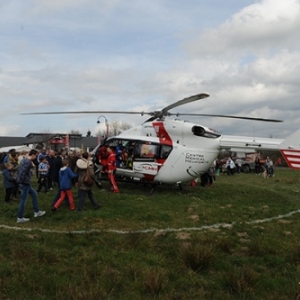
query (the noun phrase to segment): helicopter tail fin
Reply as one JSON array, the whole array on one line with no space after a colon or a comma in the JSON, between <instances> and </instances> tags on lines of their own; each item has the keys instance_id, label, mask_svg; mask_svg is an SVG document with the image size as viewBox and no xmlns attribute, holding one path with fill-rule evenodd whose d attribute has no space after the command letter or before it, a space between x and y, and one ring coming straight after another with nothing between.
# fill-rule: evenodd
<instances>
[{"instance_id":1,"label":"helicopter tail fin","mask_svg":"<svg viewBox=\"0 0 300 300\"><path fill-rule=\"evenodd\" d=\"M285 160L289 167L293 169L300 170L300 129L299 129L291 135L282 142L279 146L280 151Z\"/></svg>"}]
</instances>

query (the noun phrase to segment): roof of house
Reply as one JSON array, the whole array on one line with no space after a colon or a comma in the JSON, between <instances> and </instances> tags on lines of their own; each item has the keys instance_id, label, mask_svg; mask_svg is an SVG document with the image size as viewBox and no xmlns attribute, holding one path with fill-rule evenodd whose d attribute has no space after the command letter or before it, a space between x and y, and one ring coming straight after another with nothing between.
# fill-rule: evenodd
<instances>
[{"instance_id":1,"label":"roof of house","mask_svg":"<svg viewBox=\"0 0 300 300\"><path fill-rule=\"evenodd\" d=\"M4 136L0 136L0 145L1 149L3 147L17 146L24 145L25 143L26 138L24 137L18 137Z\"/></svg>"},{"instance_id":2,"label":"roof of house","mask_svg":"<svg viewBox=\"0 0 300 300\"><path fill-rule=\"evenodd\" d=\"M35 144L44 144L48 142L52 139L57 137L58 139L63 138L64 139L67 134L57 133L30 133L25 137L14 137L4 136L0 137L0 148L5 147L9 147L14 148L14 146L28 145ZM69 147L87 148L91 149L95 148L98 144L98 137L86 137L79 134L69 134Z\"/></svg>"}]
</instances>

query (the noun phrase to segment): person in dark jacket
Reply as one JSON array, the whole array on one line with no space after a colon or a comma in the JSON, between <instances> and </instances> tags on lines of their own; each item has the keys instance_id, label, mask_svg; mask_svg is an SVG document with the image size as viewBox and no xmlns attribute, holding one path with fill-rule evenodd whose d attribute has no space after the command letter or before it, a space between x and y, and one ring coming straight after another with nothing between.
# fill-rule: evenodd
<instances>
[{"instance_id":1,"label":"person in dark jacket","mask_svg":"<svg viewBox=\"0 0 300 300\"><path fill-rule=\"evenodd\" d=\"M258 155L257 155L254 162L255 164L255 171L256 175L260 175L260 159Z\"/></svg>"},{"instance_id":2,"label":"person in dark jacket","mask_svg":"<svg viewBox=\"0 0 300 300\"><path fill-rule=\"evenodd\" d=\"M63 160L62 165L63 165L59 172L60 195L60 197L51 209L53 210L51 211L56 211L60 205L67 195L69 200L70 206L70 210L75 210L75 206L74 201L72 190L72 179L77 178L78 174L73 173L73 172L69 166L69 162L68 159L64 159L66 160Z\"/></svg>"},{"instance_id":3,"label":"person in dark jacket","mask_svg":"<svg viewBox=\"0 0 300 300\"><path fill-rule=\"evenodd\" d=\"M34 217L39 217L43 216L46 212L39 209L38 202L37 192L32 188L31 183L31 178L34 167L33 161L36 159L38 153L35 149L31 149L27 156L21 162L17 171L17 177L16 179L21 191L21 197L18 211L17 216L17 223L22 223L27 222L31 219L23 217L26 202L28 194L32 196L32 204L34 212Z\"/></svg>"},{"instance_id":4,"label":"person in dark jacket","mask_svg":"<svg viewBox=\"0 0 300 300\"><path fill-rule=\"evenodd\" d=\"M55 154L54 150L49 150L47 155L46 158L48 162L49 167L48 174L48 184L49 190L53 190L53 173L54 169L53 165L54 165Z\"/></svg>"},{"instance_id":5,"label":"person in dark jacket","mask_svg":"<svg viewBox=\"0 0 300 300\"><path fill-rule=\"evenodd\" d=\"M63 150L58 150L57 154L53 161L53 172L52 174L53 178L53 183L57 186L59 187L59 172L62 167L62 161L64 157L64 155Z\"/></svg>"},{"instance_id":6,"label":"person in dark jacket","mask_svg":"<svg viewBox=\"0 0 300 300\"><path fill-rule=\"evenodd\" d=\"M4 167L6 167L7 164L10 164L10 172L13 178L16 178L16 173L19 166L18 159L18 153L15 151L11 151L9 155L8 154L8 158L7 162ZM18 186L15 180L15 186L12 191L11 196L11 200L16 201L17 201Z\"/></svg>"},{"instance_id":7,"label":"person in dark jacket","mask_svg":"<svg viewBox=\"0 0 300 300\"><path fill-rule=\"evenodd\" d=\"M5 188L5 203L9 203L12 195L15 193L17 187L16 180L13 175L12 172L13 167L11 164L7 163L6 162L6 167L7 168L3 169L3 184Z\"/></svg>"}]
</instances>

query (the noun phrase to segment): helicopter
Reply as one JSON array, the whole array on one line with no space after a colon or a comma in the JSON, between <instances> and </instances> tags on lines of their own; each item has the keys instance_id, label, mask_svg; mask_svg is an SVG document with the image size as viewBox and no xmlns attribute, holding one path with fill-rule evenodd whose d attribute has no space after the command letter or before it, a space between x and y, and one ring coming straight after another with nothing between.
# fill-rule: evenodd
<instances>
[{"instance_id":1,"label":"helicopter","mask_svg":"<svg viewBox=\"0 0 300 300\"><path fill-rule=\"evenodd\" d=\"M26 115L51 114L135 114L151 116L144 123L124 131L117 136L107 137L93 150L94 158L98 155L101 146L108 146L120 151L120 156L117 160L116 176L133 182L150 183L154 186L158 184L175 184L181 187L182 183L190 182L207 172L219 154L221 150L227 150L233 152L251 152L267 150L279 150L290 168L300 169L300 129L286 139L281 139L223 135L206 126L178 119L179 116L206 116L268 122L283 122L282 120L223 115L188 113L174 113L170 112L173 108L209 97L207 93L201 93L183 99L171 104L160 110L149 112L119 111L94 111L42 112L22 113ZM101 163L96 160L97 168L101 171ZM170 119L173 115L176 119Z\"/></svg>"}]
</instances>

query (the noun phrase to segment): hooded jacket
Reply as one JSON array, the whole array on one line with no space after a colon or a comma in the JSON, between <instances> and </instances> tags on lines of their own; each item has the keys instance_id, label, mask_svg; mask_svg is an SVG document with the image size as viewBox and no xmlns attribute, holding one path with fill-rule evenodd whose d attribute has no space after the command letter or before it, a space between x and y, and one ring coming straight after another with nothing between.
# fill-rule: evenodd
<instances>
[{"instance_id":1,"label":"hooded jacket","mask_svg":"<svg viewBox=\"0 0 300 300\"><path fill-rule=\"evenodd\" d=\"M78 174L73 173L70 167L67 167L65 166L60 169L59 174L60 190L71 190L72 188L72 179L77 178L78 176Z\"/></svg>"},{"instance_id":2,"label":"hooded jacket","mask_svg":"<svg viewBox=\"0 0 300 300\"><path fill-rule=\"evenodd\" d=\"M16 181L12 174L10 170L6 169L4 169L3 172L3 184L5 188L11 188L15 187Z\"/></svg>"}]
</instances>

